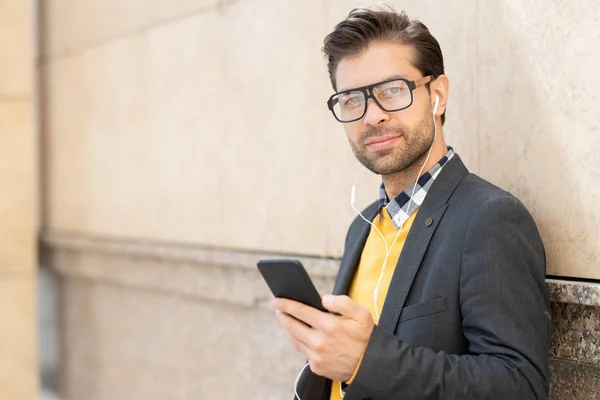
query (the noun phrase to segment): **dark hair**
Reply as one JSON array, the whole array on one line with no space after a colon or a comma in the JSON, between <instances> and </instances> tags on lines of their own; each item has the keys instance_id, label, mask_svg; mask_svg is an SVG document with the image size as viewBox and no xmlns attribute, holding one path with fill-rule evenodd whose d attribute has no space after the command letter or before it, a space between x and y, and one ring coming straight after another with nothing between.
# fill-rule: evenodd
<instances>
[{"instance_id":1,"label":"dark hair","mask_svg":"<svg viewBox=\"0 0 600 400\"><path fill-rule=\"evenodd\" d=\"M335 72L340 61L345 57L357 55L376 42L398 42L413 47L415 55L414 65L424 76L433 75L437 77L444 74L444 68L443 55L439 43L431 34L426 26L418 20L410 20L405 12L398 13L391 6L372 9L358 8L351 11L346 19L336 25L335 29L325 38L323 49L328 61L328 71L333 88L337 91L337 84L335 78ZM445 115L441 115L442 124L445 120Z\"/></svg>"}]
</instances>

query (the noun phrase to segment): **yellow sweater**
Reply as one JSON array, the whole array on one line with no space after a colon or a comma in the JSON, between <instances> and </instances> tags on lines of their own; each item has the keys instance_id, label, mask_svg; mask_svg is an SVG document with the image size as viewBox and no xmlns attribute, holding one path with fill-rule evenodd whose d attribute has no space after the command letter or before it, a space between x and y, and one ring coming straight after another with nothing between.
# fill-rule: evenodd
<instances>
[{"instance_id":1,"label":"yellow sweater","mask_svg":"<svg viewBox=\"0 0 600 400\"><path fill-rule=\"evenodd\" d=\"M369 309L374 318L376 317L373 293L377 285L381 272L386 252L386 247L377 231L372 227L361 255L360 263L354 275L348 294L351 299ZM377 304L377 310L380 315L396 265L417 212L416 210L404 224L396 241L390 252L379 288L379 292ZM388 246L391 246L398 233L387 210L383 209L381 221L377 215L372 223L384 236ZM340 382L333 382L330 400L340 400ZM347 382L352 383L354 376ZM355 376L358 370L358 366L354 374Z\"/></svg>"}]
</instances>

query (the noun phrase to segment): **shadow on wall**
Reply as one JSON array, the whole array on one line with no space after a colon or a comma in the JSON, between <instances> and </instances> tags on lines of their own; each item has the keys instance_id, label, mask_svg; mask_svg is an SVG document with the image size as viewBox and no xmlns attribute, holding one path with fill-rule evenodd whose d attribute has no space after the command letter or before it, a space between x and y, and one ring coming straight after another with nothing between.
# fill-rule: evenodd
<instances>
[{"instance_id":1,"label":"shadow on wall","mask_svg":"<svg viewBox=\"0 0 600 400\"><path fill-rule=\"evenodd\" d=\"M59 326L58 291L59 285L55 272L50 269L43 266L37 269L37 299L38 303L37 307L38 311L38 346L39 350L38 354L41 383L42 389L41 399L52 399L51 393L58 391L58 374L60 365L59 348Z\"/></svg>"}]
</instances>

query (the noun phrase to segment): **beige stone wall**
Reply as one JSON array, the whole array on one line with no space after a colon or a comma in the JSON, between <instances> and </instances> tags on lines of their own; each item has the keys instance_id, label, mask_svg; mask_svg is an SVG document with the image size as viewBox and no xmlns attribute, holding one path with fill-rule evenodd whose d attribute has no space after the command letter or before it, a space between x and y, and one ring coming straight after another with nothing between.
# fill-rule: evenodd
<instances>
[{"instance_id":1,"label":"beige stone wall","mask_svg":"<svg viewBox=\"0 0 600 400\"><path fill-rule=\"evenodd\" d=\"M323 294L330 290L348 224L354 215L347 203L356 166L340 125L335 122L324 105L331 91L320 49L323 38L352 7L370 3L351 0L80 0L46 0L40 6L43 163L42 225L46 233L44 262L61 275L62 392L67 400L170 399L286 399L303 358L293 352L264 304L270 295L253 265L264 253L312 257L305 262ZM442 44L452 88L445 134L471 170L518 195L533 212L548 248L549 274L600 279L600 216L595 210L600 198L600 128L598 84L600 9L591 2L531 2L458 0L444 1L389 1L425 22ZM378 179L361 170L356 202L365 206L377 194Z\"/></svg>"},{"instance_id":2,"label":"beige stone wall","mask_svg":"<svg viewBox=\"0 0 600 400\"><path fill-rule=\"evenodd\" d=\"M33 121L34 99L33 84L33 11L31 4L17 0L0 0L0 193L0 312L0 400L35 400L37 391L38 373L36 364L35 307L34 287L36 248L36 218L34 210L36 206L36 142Z\"/></svg>"},{"instance_id":3,"label":"beige stone wall","mask_svg":"<svg viewBox=\"0 0 600 400\"><path fill-rule=\"evenodd\" d=\"M347 200L356 166L341 128L328 113L324 103L331 91L320 50L324 35L359 1L275 1L271 0L144 2L51 0L43 3L43 61L42 70L47 196L45 200L44 228L96 235L339 257L345 230L353 215ZM600 219L595 209L599 199L600 140L596 66L600 60L600 52L594 44L600 32L600 10L591 3L565 2L549 4L459 0L391 2L427 23L443 47L452 88L445 135L473 171L518 195L534 213L548 248L550 274L599 278ZM361 173L357 197L364 205L376 195L377 180Z\"/></svg>"}]
</instances>

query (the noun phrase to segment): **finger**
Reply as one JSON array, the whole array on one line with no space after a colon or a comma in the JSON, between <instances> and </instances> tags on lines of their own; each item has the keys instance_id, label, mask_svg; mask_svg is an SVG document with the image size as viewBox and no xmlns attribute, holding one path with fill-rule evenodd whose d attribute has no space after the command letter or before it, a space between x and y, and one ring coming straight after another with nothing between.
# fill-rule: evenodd
<instances>
[{"instance_id":1,"label":"finger","mask_svg":"<svg viewBox=\"0 0 600 400\"><path fill-rule=\"evenodd\" d=\"M277 321L284 329L289 336L289 339L294 348L308 357L309 351L310 353L310 348L303 342L299 339L294 336L287 326L288 322L287 319L291 319L294 322L299 322L291 317L280 311L276 311L276 317Z\"/></svg>"},{"instance_id":2,"label":"finger","mask_svg":"<svg viewBox=\"0 0 600 400\"><path fill-rule=\"evenodd\" d=\"M317 332L312 329L308 326L302 322L281 311L276 311L276 317L277 321L293 339L295 339L303 343L306 347L310 347L308 344L317 336Z\"/></svg>"},{"instance_id":3,"label":"finger","mask_svg":"<svg viewBox=\"0 0 600 400\"><path fill-rule=\"evenodd\" d=\"M309 359L311 359L311 356L314 352L308 345L294 337L290 337L290 341L292 345L295 349L303 354Z\"/></svg>"},{"instance_id":4,"label":"finger","mask_svg":"<svg viewBox=\"0 0 600 400\"><path fill-rule=\"evenodd\" d=\"M368 315L370 318L370 313L367 308L354 301L347 296L324 295L323 298L323 306L328 310L339 314L345 317L357 320L364 318Z\"/></svg>"},{"instance_id":5,"label":"finger","mask_svg":"<svg viewBox=\"0 0 600 400\"><path fill-rule=\"evenodd\" d=\"M280 298L277 298L272 301L272 307L276 309L292 316L300 320L313 327L317 327L322 325L322 321L327 314L307 305L292 300Z\"/></svg>"}]
</instances>

